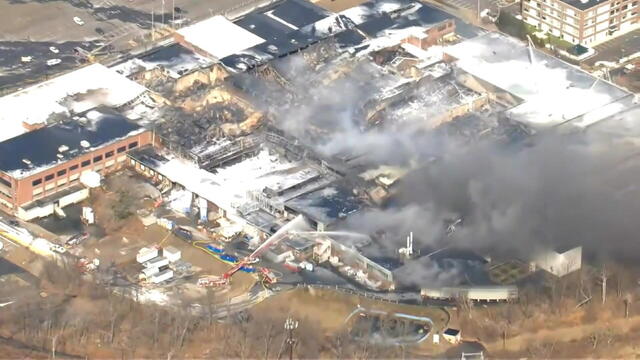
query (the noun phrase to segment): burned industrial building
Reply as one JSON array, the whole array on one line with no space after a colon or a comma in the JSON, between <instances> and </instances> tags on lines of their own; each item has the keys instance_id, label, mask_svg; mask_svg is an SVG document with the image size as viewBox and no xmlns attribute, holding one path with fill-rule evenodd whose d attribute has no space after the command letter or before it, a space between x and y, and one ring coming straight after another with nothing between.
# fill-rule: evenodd
<instances>
[{"instance_id":1,"label":"burned industrial building","mask_svg":"<svg viewBox=\"0 0 640 360\"><path fill-rule=\"evenodd\" d=\"M61 139L61 129L73 133L74 144L54 143L62 156L46 160L55 169L80 156L93 157L92 169L107 176L111 169L127 169L127 176L152 188L142 201L146 207L134 212L146 228L155 226L168 234L138 253L158 260L139 260L130 268L146 286L157 286L183 273L193 287L229 286L231 275L243 271L271 294L276 281L288 286L334 286L394 301L452 304L461 299L480 302L508 302L518 298L520 284L538 273L562 278L578 271L588 247L575 240L577 232L586 238L585 231L569 230L545 207L556 199L532 201L526 193L545 194L547 183L563 183L562 191L550 192L559 200L566 194L579 198L569 184L576 174L549 160L580 163L557 149L579 148L579 136L605 137L638 108L633 94L508 37L474 27L428 4L407 0L372 0L335 14L303 0L287 0L274 3L233 20L219 15L177 30L161 45L107 69L94 64L78 71L99 73L100 85L63 92L49 82L35 92L51 89L54 100L45 114L33 108L23 117L13 114L0 116L19 136L0 143L1 148L45 132ZM182 244L231 267L218 276L177 262L175 249L163 247L167 255L158 255L164 241L173 234ZM88 120L99 110L112 115L128 131L117 132L118 125L82 149L74 159L64 158L63 144L75 149L82 139L105 129ZM53 178L43 173L45 187L13 205L38 210L43 200L56 204ZM0 176L0 204L16 192L16 180ZM554 236L566 238L559 247L545 231L548 223L556 223ZM112 168L113 144L129 143ZM16 108L27 91L0 99ZM553 165L559 179L546 173L548 162ZM540 148L535 146L551 140L556 147ZM56 185L65 191L65 173ZM557 218L573 220L571 211ZM519 227L530 216L536 220Z\"/></svg>"}]
</instances>

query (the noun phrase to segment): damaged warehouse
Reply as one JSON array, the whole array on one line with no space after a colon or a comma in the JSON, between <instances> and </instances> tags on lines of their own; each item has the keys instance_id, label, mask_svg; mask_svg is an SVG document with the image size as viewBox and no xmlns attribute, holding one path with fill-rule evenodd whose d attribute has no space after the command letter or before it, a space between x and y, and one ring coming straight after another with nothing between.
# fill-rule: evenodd
<instances>
[{"instance_id":1,"label":"damaged warehouse","mask_svg":"<svg viewBox=\"0 0 640 360\"><path fill-rule=\"evenodd\" d=\"M506 36L474 27L428 4L409 0L372 0L334 14L304 0L277 1L232 20L220 15L178 29L159 46L109 69L93 64L82 70L98 73L99 86L65 92L48 83L43 98L52 97L46 116L31 108L23 118L13 113L0 116L0 121L10 121L17 135L0 143L0 150L13 151L15 142L37 136L50 137L44 161L36 154L8 162L0 155L0 203L25 220L45 208L57 214L63 204L92 218L53 251L69 251L82 259L82 269L100 268L88 257L116 263L125 275L115 275L117 266L109 267L109 278L167 305L193 304L194 313L208 315L212 322L229 314L206 312L211 298L226 299L239 313L278 293L303 287L308 293L339 290L351 295L395 303L462 309L476 302L512 302L527 296L526 287L540 288L580 275L588 260L610 251L601 245L611 238L622 239L636 230L629 216L638 210L622 194L633 194L633 169L622 179L593 175L593 169L608 171L626 157L617 152L634 146L634 95ZM96 187L76 189L83 173L100 173ZM611 143L598 140L618 131L625 139ZM432 334L431 325L418 329L421 340ZM81 192L84 198L67 205L70 193ZM619 240L625 253L638 247ZM25 95L19 93L0 100L10 102ZM48 216L41 224L64 222ZM625 212L616 211L612 203L623 204Z\"/></svg>"}]
</instances>

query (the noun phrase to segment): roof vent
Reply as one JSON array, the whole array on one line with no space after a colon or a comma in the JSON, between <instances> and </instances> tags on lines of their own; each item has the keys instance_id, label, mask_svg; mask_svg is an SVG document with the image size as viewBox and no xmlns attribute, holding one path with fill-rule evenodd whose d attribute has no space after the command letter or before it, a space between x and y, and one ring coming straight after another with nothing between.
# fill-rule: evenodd
<instances>
[{"instance_id":1,"label":"roof vent","mask_svg":"<svg viewBox=\"0 0 640 360\"><path fill-rule=\"evenodd\" d=\"M69 150L69 147L65 145L61 145L58 149L58 152L63 153Z\"/></svg>"},{"instance_id":2,"label":"roof vent","mask_svg":"<svg viewBox=\"0 0 640 360\"><path fill-rule=\"evenodd\" d=\"M84 148L88 148L90 147L90 143L88 141L84 140L83 139L80 143L80 145Z\"/></svg>"},{"instance_id":3,"label":"roof vent","mask_svg":"<svg viewBox=\"0 0 640 360\"><path fill-rule=\"evenodd\" d=\"M277 53L278 51L278 47L272 44L270 44L269 46L268 44L267 50L272 53Z\"/></svg>"},{"instance_id":4,"label":"roof vent","mask_svg":"<svg viewBox=\"0 0 640 360\"><path fill-rule=\"evenodd\" d=\"M584 4L588 3L589 0L580 0L582 4Z\"/></svg>"},{"instance_id":5,"label":"roof vent","mask_svg":"<svg viewBox=\"0 0 640 360\"><path fill-rule=\"evenodd\" d=\"M22 162L30 167L32 166L32 162L28 159L24 158L26 159L22 159Z\"/></svg>"},{"instance_id":6,"label":"roof vent","mask_svg":"<svg viewBox=\"0 0 640 360\"><path fill-rule=\"evenodd\" d=\"M64 155L59 153L56 155L59 160L63 160L64 159Z\"/></svg>"}]
</instances>

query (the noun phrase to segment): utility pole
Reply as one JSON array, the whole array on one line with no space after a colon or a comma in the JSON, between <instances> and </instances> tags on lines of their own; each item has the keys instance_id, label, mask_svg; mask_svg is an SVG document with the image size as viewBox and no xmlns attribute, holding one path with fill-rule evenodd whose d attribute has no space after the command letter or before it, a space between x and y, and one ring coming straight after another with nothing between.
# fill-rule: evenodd
<instances>
[{"instance_id":1,"label":"utility pole","mask_svg":"<svg viewBox=\"0 0 640 360\"><path fill-rule=\"evenodd\" d=\"M477 20L480 25L480 20L481 4L480 0L477 0Z\"/></svg>"},{"instance_id":2,"label":"utility pole","mask_svg":"<svg viewBox=\"0 0 640 360\"><path fill-rule=\"evenodd\" d=\"M175 23L175 0L172 0L172 26L176 26L174 25Z\"/></svg>"}]
</instances>

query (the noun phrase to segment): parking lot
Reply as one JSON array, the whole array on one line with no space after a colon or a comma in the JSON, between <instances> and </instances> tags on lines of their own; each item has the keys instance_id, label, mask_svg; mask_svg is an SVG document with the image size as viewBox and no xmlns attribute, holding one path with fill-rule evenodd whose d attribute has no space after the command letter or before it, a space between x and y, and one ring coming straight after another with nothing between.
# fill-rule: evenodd
<instances>
[{"instance_id":1,"label":"parking lot","mask_svg":"<svg viewBox=\"0 0 640 360\"><path fill-rule=\"evenodd\" d=\"M0 0L0 77L0 95L70 70L83 64L83 59L74 53L73 49L79 46L89 52L98 48L103 52L128 52L135 44L134 39L138 40L152 28L152 24L171 24L177 22L187 23L203 19L243 5L262 2L256 1L217 0L213 2L193 0L66 0L55 1L34 0ZM59 58L60 63L48 67L46 61ZM48 51L51 45L59 49L59 54ZM30 61L21 61L23 57L30 57ZM76 17L80 19L80 24L74 21Z\"/></svg>"},{"instance_id":2,"label":"parking lot","mask_svg":"<svg viewBox=\"0 0 640 360\"><path fill-rule=\"evenodd\" d=\"M616 62L620 59L631 55L640 51L640 29L638 29L601 44L594 47L597 52L595 55L585 60L584 65L594 66L598 61Z\"/></svg>"}]
</instances>

